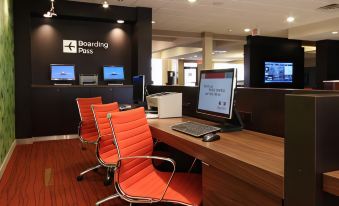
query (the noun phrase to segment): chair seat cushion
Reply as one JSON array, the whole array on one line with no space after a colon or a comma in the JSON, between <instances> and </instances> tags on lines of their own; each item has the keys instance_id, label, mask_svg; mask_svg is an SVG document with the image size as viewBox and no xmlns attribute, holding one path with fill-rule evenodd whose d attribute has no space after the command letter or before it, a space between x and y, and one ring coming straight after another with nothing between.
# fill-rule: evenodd
<instances>
[{"instance_id":1,"label":"chair seat cushion","mask_svg":"<svg viewBox=\"0 0 339 206\"><path fill-rule=\"evenodd\" d=\"M164 197L163 201L187 204L197 206L201 204L202 200L202 179L201 175L197 174L181 173L175 173L171 182L168 188ZM161 172L153 169L147 168L149 169L144 168L151 173L149 173L131 184L131 182L127 181L120 184L121 188L124 192L130 196L137 197L147 197L157 199L161 197L170 177L171 173L167 172Z\"/></svg>"}]
</instances>

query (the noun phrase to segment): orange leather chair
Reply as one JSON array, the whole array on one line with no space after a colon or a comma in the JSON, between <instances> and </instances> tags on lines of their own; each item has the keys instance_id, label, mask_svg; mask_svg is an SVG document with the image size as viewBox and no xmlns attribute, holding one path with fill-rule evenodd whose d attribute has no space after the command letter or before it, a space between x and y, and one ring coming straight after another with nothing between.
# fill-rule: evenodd
<instances>
[{"instance_id":1,"label":"orange leather chair","mask_svg":"<svg viewBox=\"0 0 339 206\"><path fill-rule=\"evenodd\" d=\"M99 136L96 149L96 156L98 160L101 165L107 168L107 176L105 181L105 185L112 183L111 175L116 167L117 162L118 158L116 147L115 148L112 132L111 132L109 120L106 117L108 113L114 113L119 112L119 108L118 103L114 102L115 103L93 105L91 106L94 117L95 122Z\"/></svg>"},{"instance_id":2,"label":"orange leather chair","mask_svg":"<svg viewBox=\"0 0 339 206\"><path fill-rule=\"evenodd\" d=\"M123 112L108 114L110 120L112 131L117 149L119 158L114 177L115 187L118 194L107 198L96 203L97 206L108 200L118 196L131 203L144 203L167 202L175 203L185 205L199 206L202 201L202 178L200 174L179 173L175 173L175 161L169 158L152 156L153 148L152 136L145 115L143 107L136 109ZM153 159L167 161L173 165L173 172L161 172L155 169L152 163Z\"/></svg>"},{"instance_id":3,"label":"orange leather chair","mask_svg":"<svg viewBox=\"0 0 339 206\"><path fill-rule=\"evenodd\" d=\"M91 105L94 104L102 104L102 98L100 97L94 97L92 98L77 98L76 100L78 108L81 121L80 122L78 128L78 132L79 138L83 144L82 145L82 149L84 149L83 145L88 143L91 144L96 144L99 136L98 133L95 123L93 114L91 109ZM84 175L89 172L97 169L102 166L100 164L93 167L89 168L82 172L80 174L77 178L78 182L82 180Z\"/></svg>"}]
</instances>

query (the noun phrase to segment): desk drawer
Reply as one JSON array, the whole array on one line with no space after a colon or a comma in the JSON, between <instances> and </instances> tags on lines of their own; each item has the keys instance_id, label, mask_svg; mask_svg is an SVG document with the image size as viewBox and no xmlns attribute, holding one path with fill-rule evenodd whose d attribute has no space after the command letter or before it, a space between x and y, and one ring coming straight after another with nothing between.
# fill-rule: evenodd
<instances>
[{"instance_id":1,"label":"desk drawer","mask_svg":"<svg viewBox=\"0 0 339 206\"><path fill-rule=\"evenodd\" d=\"M280 198L259 189L229 174L225 173L214 167L207 164L203 164L203 169L202 173L203 177L203 205L206 206L282 206L282 201Z\"/></svg>"}]
</instances>

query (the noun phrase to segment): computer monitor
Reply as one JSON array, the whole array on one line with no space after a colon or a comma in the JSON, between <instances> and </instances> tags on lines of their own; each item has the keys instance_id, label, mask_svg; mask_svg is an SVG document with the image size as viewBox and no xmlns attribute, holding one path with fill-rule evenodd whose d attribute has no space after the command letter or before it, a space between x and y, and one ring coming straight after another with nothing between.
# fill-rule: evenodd
<instances>
[{"instance_id":1,"label":"computer monitor","mask_svg":"<svg viewBox=\"0 0 339 206\"><path fill-rule=\"evenodd\" d=\"M234 95L234 91L236 87L236 69L222 69L218 70L202 70L200 76L199 92L198 101L197 111L200 113L230 119L232 118L233 103Z\"/></svg>"},{"instance_id":2,"label":"computer monitor","mask_svg":"<svg viewBox=\"0 0 339 206\"><path fill-rule=\"evenodd\" d=\"M132 82L133 84L133 96L134 102L139 103L141 103L145 101L144 99L145 97L145 76L143 75L139 75L137 76L133 76Z\"/></svg>"},{"instance_id":3,"label":"computer monitor","mask_svg":"<svg viewBox=\"0 0 339 206\"><path fill-rule=\"evenodd\" d=\"M74 81L75 79L75 65L67 64L52 64L50 65L51 73L51 80L54 81Z\"/></svg>"},{"instance_id":4,"label":"computer monitor","mask_svg":"<svg viewBox=\"0 0 339 206\"><path fill-rule=\"evenodd\" d=\"M124 71L124 67L120 66L104 66L103 69L103 73L104 81L110 82L123 81L125 80Z\"/></svg>"}]
</instances>

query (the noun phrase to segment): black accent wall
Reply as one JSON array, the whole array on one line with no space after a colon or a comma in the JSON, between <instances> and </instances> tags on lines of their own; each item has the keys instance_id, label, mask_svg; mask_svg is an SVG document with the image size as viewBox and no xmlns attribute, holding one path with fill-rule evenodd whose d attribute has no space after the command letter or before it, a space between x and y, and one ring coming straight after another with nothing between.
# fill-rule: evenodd
<instances>
[{"instance_id":1,"label":"black accent wall","mask_svg":"<svg viewBox=\"0 0 339 206\"><path fill-rule=\"evenodd\" d=\"M271 88L304 88L304 50L302 46L302 41L298 40L292 40L284 38L280 38L259 36L247 36L247 43L244 48L245 54L244 53L245 69L245 86L248 87ZM265 84L264 78L265 76L265 61L278 62L292 62L294 67L293 74L293 83L291 84L273 83L269 84Z\"/></svg>"},{"instance_id":2,"label":"black accent wall","mask_svg":"<svg viewBox=\"0 0 339 206\"><path fill-rule=\"evenodd\" d=\"M14 19L15 57L16 121L16 138L32 137L32 123L35 118L32 108L32 102L36 102L32 94L32 85L51 85L49 64L57 63L61 64L68 63L76 64L77 68L77 75L81 73L99 73L101 78L102 73L101 68L103 64L116 65L123 65L126 69L126 79L125 84L130 84L132 75L145 74L147 83L151 81L151 62L152 10L149 8L137 8L112 6L108 9L104 9L101 4L95 4L76 2L61 0L55 2L55 8L58 16L50 19L42 18L43 14L50 9L50 1L42 0L30 0L24 1L18 0L14 0ZM95 55L73 54L62 54L62 39L96 41L107 41L111 43L108 51L97 49ZM117 19L124 19L126 24L120 25L115 23Z\"/></svg>"},{"instance_id":3,"label":"black accent wall","mask_svg":"<svg viewBox=\"0 0 339 206\"><path fill-rule=\"evenodd\" d=\"M321 41L317 41L316 45L317 49L316 57L317 65L317 69L316 78L317 88L324 88L323 81L326 80L339 80L339 47L339 41L331 40L323 40Z\"/></svg>"}]
</instances>

